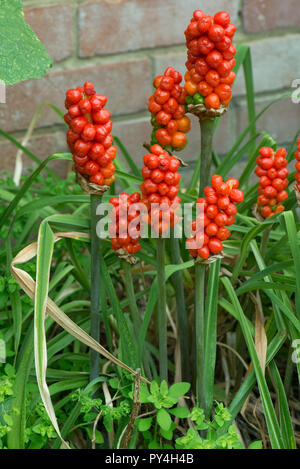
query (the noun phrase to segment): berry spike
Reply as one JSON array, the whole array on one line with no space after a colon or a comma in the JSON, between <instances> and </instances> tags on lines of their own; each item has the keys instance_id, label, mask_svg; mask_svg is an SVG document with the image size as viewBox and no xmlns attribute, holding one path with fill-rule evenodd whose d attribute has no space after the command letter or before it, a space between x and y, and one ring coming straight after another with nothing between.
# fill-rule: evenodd
<instances>
[{"instance_id":1,"label":"berry spike","mask_svg":"<svg viewBox=\"0 0 300 469\"><path fill-rule=\"evenodd\" d=\"M261 216L266 219L277 213L283 212L286 209L282 203L288 198L288 194L285 189L286 189L289 183L288 178L289 171L287 168L287 153L284 148L280 149L275 152L272 147L262 147L259 151L259 155L256 159L257 166L254 173L259 177L259 184L258 191L259 195L257 199L257 209Z\"/></svg>"},{"instance_id":2,"label":"berry spike","mask_svg":"<svg viewBox=\"0 0 300 469\"><path fill-rule=\"evenodd\" d=\"M151 123L153 127L152 144L157 143L167 150L171 153L175 150L179 151L185 147L187 143L186 135L185 134L189 132L191 127L190 120L186 115L185 105L186 93L184 89L180 84L182 80L181 74L171 67L168 67L163 75L157 76L154 80L153 84L156 89L154 93L149 99L148 109L152 116Z\"/></svg>"},{"instance_id":3,"label":"berry spike","mask_svg":"<svg viewBox=\"0 0 300 469\"><path fill-rule=\"evenodd\" d=\"M69 127L67 134L67 142L73 157L75 171L82 175L89 182L101 186L110 186L116 179L113 161L116 155L117 149L113 144L113 139L111 135L112 125L110 118L111 114L105 107L107 100L105 96L97 94L92 83L86 82L83 87L80 86L75 89L71 89L66 92L65 108L69 111L64 115L65 120Z\"/></svg>"},{"instance_id":4,"label":"berry spike","mask_svg":"<svg viewBox=\"0 0 300 469\"><path fill-rule=\"evenodd\" d=\"M296 171L295 175L296 187L297 192L300 194L300 137L297 142L297 150L294 155L295 155L295 158L297 161L295 165Z\"/></svg>"},{"instance_id":5,"label":"berry spike","mask_svg":"<svg viewBox=\"0 0 300 469\"><path fill-rule=\"evenodd\" d=\"M198 213L196 220L192 221L191 226L193 236L187 240L187 245L190 253L193 258L198 258L202 261L208 260L213 256L220 255L223 249L223 242L228 239L231 233L227 227L234 224L237 211L236 204L244 201L244 194L239 188L239 181L232 177L224 182L222 177L214 174L211 180L211 186L204 188L204 197L197 200L197 204L202 205L203 209L203 213Z\"/></svg>"},{"instance_id":6,"label":"berry spike","mask_svg":"<svg viewBox=\"0 0 300 469\"><path fill-rule=\"evenodd\" d=\"M230 23L230 16L226 11L219 12L213 17L205 14L196 9L190 23L185 32L187 49L188 49L186 66L187 70L185 77L185 89L188 95L186 99L187 104L194 105L203 105L207 109L217 109L228 106L232 98L231 88L236 77L233 71L235 64L235 58L236 50L232 42L233 37L236 31L236 26Z\"/></svg>"},{"instance_id":7,"label":"berry spike","mask_svg":"<svg viewBox=\"0 0 300 469\"><path fill-rule=\"evenodd\" d=\"M129 224L135 221L140 215L138 208L135 204L139 204L141 200L141 195L138 193L134 193L130 195L125 192L122 192L119 197L114 197L110 199L110 203L113 207L111 215L113 222L109 227L109 231L112 237L111 240L111 244L112 248L119 257L129 260L135 254L140 251L141 247L139 242L141 237L141 232L142 228L140 224L133 223L133 225Z\"/></svg>"},{"instance_id":8,"label":"berry spike","mask_svg":"<svg viewBox=\"0 0 300 469\"><path fill-rule=\"evenodd\" d=\"M177 223L178 219L176 213L181 200L178 196L179 184L181 177L178 171L180 164L179 160L175 156L171 156L160 146L156 144L151 147L150 153L144 155L144 167L142 170L142 176L144 181L140 188L143 196L142 202L146 206L148 211L147 218L147 223L154 228L155 232L161 234L166 232Z\"/></svg>"}]
</instances>

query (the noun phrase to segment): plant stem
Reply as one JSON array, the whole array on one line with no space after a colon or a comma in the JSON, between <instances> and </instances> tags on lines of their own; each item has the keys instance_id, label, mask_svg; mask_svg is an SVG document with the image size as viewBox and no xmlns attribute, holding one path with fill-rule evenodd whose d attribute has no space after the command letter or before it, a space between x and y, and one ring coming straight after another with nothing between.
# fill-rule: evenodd
<instances>
[{"instance_id":1,"label":"plant stem","mask_svg":"<svg viewBox=\"0 0 300 469\"><path fill-rule=\"evenodd\" d=\"M93 194L90 196L91 200L91 253L91 316L90 335L98 342L100 342L100 247L101 243L96 231L97 219L96 211L98 206L102 200L102 196ZM98 377L100 365L100 355L95 351L90 349L90 381Z\"/></svg>"},{"instance_id":2,"label":"plant stem","mask_svg":"<svg viewBox=\"0 0 300 469\"><path fill-rule=\"evenodd\" d=\"M182 271L178 271L173 274L172 279L175 291L177 314L177 324L180 343L182 377L183 381L190 382L191 377L190 372L189 339L188 319L185 302L184 291L184 287ZM172 264L179 265L182 263L180 251L179 239L174 237L174 227L171 230L171 237L170 241L171 245L171 256Z\"/></svg>"},{"instance_id":3,"label":"plant stem","mask_svg":"<svg viewBox=\"0 0 300 469\"><path fill-rule=\"evenodd\" d=\"M121 264L124 272L125 280L125 286L129 303L129 306L131 314L134 327L134 331L135 337L138 340L141 324L141 320L139 311L137 305L134 290L133 280L132 276L131 267L129 263L125 260L121 260Z\"/></svg>"},{"instance_id":4,"label":"plant stem","mask_svg":"<svg viewBox=\"0 0 300 469\"><path fill-rule=\"evenodd\" d=\"M205 366L205 359L204 355L205 351L205 274L206 266L197 262L195 265L195 332L196 354L196 396L198 404L205 412L205 376L204 372Z\"/></svg>"},{"instance_id":5,"label":"plant stem","mask_svg":"<svg viewBox=\"0 0 300 469\"><path fill-rule=\"evenodd\" d=\"M168 367L167 344L167 324L166 301L165 259L165 239L161 238L157 238L157 277L158 299L158 306L157 310L158 318L159 349L159 365L160 375L161 381L165 379L168 383Z\"/></svg>"},{"instance_id":6,"label":"plant stem","mask_svg":"<svg viewBox=\"0 0 300 469\"><path fill-rule=\"evenodd\" d=\"M273 225L271 225L263 232L261 242L261 253L263 257L264 257L267 247L269 239L270 234L273 228Z\"/></svg>"},{"instance_id":7,"label":"plant stem","mask_svg":"<svg viewBox=\"0 0 300 469\"><path fill-rule=\"evenodd\" d=\"M199 121L201 130L201 159L200 178L200 182L199 195L202 195L204 187L208 186L210 179L211 168L212 162L212 145L214 130L214 120L205 119Z\"/></svg>"},{"instance_id":8,"label":"plant stem","mask_svg":"<svg viewBox=\"0 0 300 469\"><path fill-rule=\"evenodd\" d=\"M124 272L125 280L125 286L127 295L129 302L129 306L133 323L135 339L136 339L138 360L137 359L138 366L142 367L142 363L144 363L144 371L147 377L151 377L151 373L149 365L149 352L146 347L145 343L140 343L139 339L139 335L142 323L140 313L137 304L134 291L134 287L131 268L130 264L126 260L121 260L121 264Z\"/></svg>"},{"instance_id":9,"label":"plant stem","mask_svg":"<svg viewBox=\"0 0 300 469\"><path fill-rule=\"evenodd\" d=\"M124 273L125 279L125 286L128 298L129 304L135 331L135 336L138 337L141 324L141 320L139 311L137 306L136 301L134 290L131 268L130 264L127 261L123 260L121 262Z\"/></svg>"}]
</instances>

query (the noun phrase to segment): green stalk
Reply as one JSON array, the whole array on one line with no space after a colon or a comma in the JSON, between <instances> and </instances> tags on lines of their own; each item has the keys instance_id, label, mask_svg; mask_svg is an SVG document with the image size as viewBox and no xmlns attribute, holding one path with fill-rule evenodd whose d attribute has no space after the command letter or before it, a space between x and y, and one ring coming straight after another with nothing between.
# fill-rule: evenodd
<instances>
[{"instance_id":1,"label":"green stalk","mask_svg":"<svg viewBox=\"0 0 300 469\"><path fill-rule=\"evenodd\" d=\"M151 373L149 363L149 352L146 347L145 343L140 343L139 339L139 335L142 323L140 313L137 304L135 295L134 288L132 273L130 264L126 260L121 260L121 264L124 272L125 280L125 286L129 304L130 311L134 329L134 334L136 341L138 358L137 362L139 367L143 369L147 377L151 377ZM143 362L144 368L141 367ZM144 346L144 350L142 349Z\"/></svg>"},{"instance_id":2,"label":"green stalk","mask_svg":"<svg viewBox=\"0 0 300 469\"><path fill-rule=\"evenodd\" d=\"M191 378L189 347L189 338L188 317L186 309L184 293L184 287L182 271L173 273L172 280L175 291L177 314L177 320L179 337L180 343L181 361L182 377L183 381L190 382ZM171 237L170 241L171 245L171 256L172 264L179 265L182 263L180 251L179 239L174 237L174 227L171 230Z\"/></svg>"},{"instance_id":3,"label":"green stalk","mask_svg":"<svg viewBox=\"0 0 300 469\"><path fill-rule=\"evenodd\" d=\"M210 177L212 162L212 146L214 130L214 120L205 119L199 121L201 130L201 159L200 178L200 182L199 195L202 195L204 187L208 185L210 181Z\"/></svg>"},{"instance_id":4,"label":"green stalk","mask_svg":"<svg viewBox=\"0 0 300 469\"><path fill-rule=\"evenodd\" d=\"M121 260L121 264L124 272L125 280L125 286L129 303L129 306L134 327L134 333L136 340L138 340L141 324L141 320L139 311L137 305L134 290L133 280L132 276L131 267L129 263L125 260Z\"/></svg>"},{"instance_id":5,"label":"green stalk","mask_svg":"<svg viewBox=\"0 0 300 469\"><path fill-rule=\"evenodd\" d=\"M205 391L205 372L204 374L205 366L205 273L206 267L204 264L196 263L195 266L195 334L196 356L196 396L198 404L204 411L206 406Z\"/></svg>"},{"instance_id":6,"label":"green stalk","mask_svg":"<svg viewBox=\"0 0 300 469\"><path fill-rule=\"evenodd\" d=\"M91 194L91 237L91 316L90 335L98 342L100 342L100 243L100 239L97 235L96 229L97 221L98 223L96 212L98 206L102 200L102 196ZM99 376L100 362L100 355L95 351L90 349L90 381L91 381Z\"/></svg>"},{"instance_id":7,"label":"green stalk","mask_svg":"<svg viewBox=\"0 0 300 469\"><path fill-rule=\"evenodd\" d=\"M160 375L161 381L165 379L168 383L168 367L167 344L167 323L166 300L166 290L165 267L165 239L161 238L157 238L157 286L159 294L158 295L158 306L157 310L158 320L159 348L159 365Z\"/></svg>"}]
</instances>

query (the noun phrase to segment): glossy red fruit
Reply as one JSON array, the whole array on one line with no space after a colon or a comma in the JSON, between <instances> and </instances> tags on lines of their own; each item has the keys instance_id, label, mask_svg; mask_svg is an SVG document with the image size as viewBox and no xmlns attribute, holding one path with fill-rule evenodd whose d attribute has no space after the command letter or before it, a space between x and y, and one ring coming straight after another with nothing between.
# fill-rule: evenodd
<instances>
[{"instance_id":1,"label":"glossy red fruit","mask_svg":"<svg viewBox=\"0 0 300 469\"><path fill-rule=\"evenodd\" d=\"M217 254L221 252L223 248L222 242L217 238L211 238L208 243L208 247L210 251L214 254Z\"/></svg>"},{"instance_id":2,"label":"glossy red fruit","mask_svg":"<svg viewBox=\"0 0 300 469\"><path fill-rule=\"evenodd\" d=\"M230 22L230 17L229 13L225 11L221 11L221 12L216 13L214 17L214 21L215 23L220 25L225 28L229 26Z\"/></svg>"}]
</instances>

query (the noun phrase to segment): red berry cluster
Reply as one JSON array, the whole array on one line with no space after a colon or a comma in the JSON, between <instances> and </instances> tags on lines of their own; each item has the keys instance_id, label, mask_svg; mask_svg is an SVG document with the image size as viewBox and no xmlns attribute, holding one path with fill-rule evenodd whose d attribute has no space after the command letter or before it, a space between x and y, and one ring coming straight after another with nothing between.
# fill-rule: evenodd
<instances>
[{"instance_id":1,"label":"red berry cluster","mask_svg":"<svg viewBox=\"0 0 300 469\"><path fill-rule=\"evenodd\" d=\"M135 205L139 203L141 199L140 193L134 193L130 195L124 192L118 197L114 197L110 199L110 203L114 206L111 215L113 222L109 227L109 231L114 237L111 238L111 245L113 250L117 251L120 249L126 250L130 254L134 254L140 251L141 247L139 243L140 239L141 226L139 225L132 227L129 224L138 217L140 212Z\"/></svg>"},{"instance_id":2,"label":"red berry cluster","mask_svg":"<svg viewBox=\"0 0 300 469\"><path fill-rule=\"evenodd\" d=\"M287 161L286 157L287 153L284 148L280 149L275 152L272 147L262 147L259 151L259 155L256 160L257 166L255 173L259 178L259 185L258 189L259 195L257 199L257 203L258 209L263 218L268 218L273 215L281 212L285 210L285 207L281 203L289 197L285 189L289 183L287 177L289 173L287 166Z\"/></svg>"},{"instance_id":3,"label":"red berry cluster","mask_svg":"<svg viewBox=\"0 0 300 469\"><path fill-rule=\"evenodd\" d=\"M182 78L181 74L171 67L168 67L164 74L156 77L153 84L156 89L155 93L149 98L149 104L148 109L152 116L152 124L154 128L154 134L157 142L162 146L170 146L174 149L179 150L185 147L187 140L185 134L188 133L191 127L189 118L185 114L185 106L186 92L180 85Z\"/></svg>"},{"instance_id":4,"label":"red berry cluster","mask_svg":"<svg viewBox=\"0 0 300 469\"><path fill-rule=\"evenodd\" d=\"M194 237L187 240L187 245L191 255L195 258L199 255L203 259L207 259L212 255L220 253L223 248L222 242L226 240L232 233L225 227L234 224L237 211L236 204L244 201L244 195L242 191L238 189L240 182L236 179L232 178L224 182L222 177L218 175L213 175L211 182L212 186L209 186L204 189L204 197L197 200L197 204L203 204L203 213L198 214L197 219L191 223L191 230L195 233ZM203 247L195 249L195 242Z\"/></svg>"},{"instance_id":5,"label":"red berry cluster","mask_svg":"<svg viewBox=\"0 0 300 469\"><path fill-rule=\"evenodd\" d=\"M186 66L188 70L185 76L185 90L189 96L193 96L198 93L203 97L204 103L207 109L218 109L221 103L227 107L232 97L231 88L236 76L232 69L235 67L235 58L236 50L232 42L233 37L237 29L235 25L231 24L229 15L226 11L218 12L214 17L207 15L202 10L196 10L186 31L185 30L186 44L188 49Z\"/></svg>"},{"instance_id":6,"label":"red berry cluster","mask_svg":"<svg viewBox=\"0 0 300 469\"><path fill-rule=\"evenodd\" d=\"M297 142L297 150L295 153L295 157L297 161L297 162L295 165L295 167L297 171L295 175L295 179L297 183L296 186L296 187L299 193L300 191L300 137Z\"/></svg>"},{"instance_id":7,"label":"red berry cluster","mask_svg":"<svg viewBox=\"0 0 300 469\"><path fill-rule=\"evenodd\" d=\"M111 185L115 180L115 166L112 162L116 155L117 149L113 144L113 138L111 134L112 126L111 115L109 111L104 108L108 99L105 96L96 94L93 83L86 82L83 87L80 86L75 89L71 89L66 92L66 98L65 105L68 111L64 117L66 122L69 126L67 133L67 142L72 153L76 171L83 175L88 176L90 182L99 185Z\"/></svg>"},{"instance_id":8,"label":"red berry cluster","mask_svg":"<svg viewBox=\"0 0 300 469\"><path fill-rule=\"evenodd\" d=\"M160 146L156 144L151 147L151 153L144 155L144 167L142 170L142 176L144 181L141 185L141 189L143 197L142 201L148 209L147 221L149 225L153 226L156 232L161 234L168 231L169 228L175 225L177 221L176 214L176 210L181 201L177 194L179 190L179 184L181 177L178 171L180 164L179 160L175 156L171 156ZM162 207L153 207L153 204L158 204Z\"/></svg>"}]
</instances>

